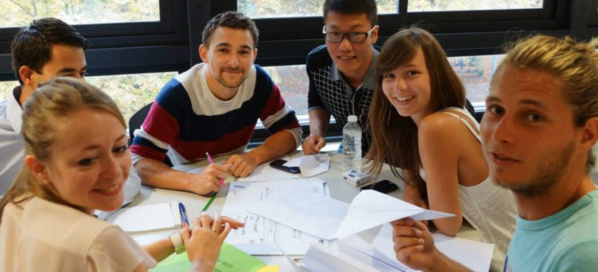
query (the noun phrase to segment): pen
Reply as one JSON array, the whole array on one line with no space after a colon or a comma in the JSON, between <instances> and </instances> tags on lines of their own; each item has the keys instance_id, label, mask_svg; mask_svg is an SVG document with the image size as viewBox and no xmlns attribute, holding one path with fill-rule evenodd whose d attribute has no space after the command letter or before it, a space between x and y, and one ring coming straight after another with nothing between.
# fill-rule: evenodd
<instances>
[{"instance_id":1,"label":"pen","mask_svg":"<svg viewBox=\"0 0 598 272\"><path fill-rule=\"evenodd\" d=\"M179 209L181 216L182 219L184 223L188 226L189 226L189 222L186 214L186 210L182 202L179 202Z\"/></svg>"},{"instance_id":2,"label":"pen","mask_svg":"<svg viewBox=\"0 0 598 272\"><path fill-rule=\"evenodd\" d=\"M208 152L206 152L206 156L209 163L212 164L214 163L212 158L211 157ZM218 181L219 181L221 186L224 186L224 182L223 179L219 178L218 177Z\"/></svg>"},{"instance_id":3,"label":"pen","mask_svg":"<svg viewBox=\"0 0 598 272\"><path fill-rule=\"evenodd\" d=\"M210 198L209 200L203 208L202 211L203 212L207 210L213 201L217 194L216 191Z\"/></svg>"}]
</instances>

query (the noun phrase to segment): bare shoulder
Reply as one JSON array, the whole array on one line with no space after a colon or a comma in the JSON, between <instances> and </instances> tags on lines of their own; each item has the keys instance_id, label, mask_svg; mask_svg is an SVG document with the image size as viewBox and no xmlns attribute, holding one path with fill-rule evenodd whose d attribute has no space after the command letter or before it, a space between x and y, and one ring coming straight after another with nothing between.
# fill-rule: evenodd
<instances>
[{"instance_id":1,"label":"bare shoulder","mask_svg":"<svg viewBox=\"0 0 598 272\"><path fill-rule=\"evenodd\" d=\"M421 140L430 139L432 140L441 138L444 139L456 137L460 137L463 132L467 132L465 127L460 120L452 116L438 112L429 115L424 118L421 122L418 128L418 135Z\"/></svg>"}]
</instances>

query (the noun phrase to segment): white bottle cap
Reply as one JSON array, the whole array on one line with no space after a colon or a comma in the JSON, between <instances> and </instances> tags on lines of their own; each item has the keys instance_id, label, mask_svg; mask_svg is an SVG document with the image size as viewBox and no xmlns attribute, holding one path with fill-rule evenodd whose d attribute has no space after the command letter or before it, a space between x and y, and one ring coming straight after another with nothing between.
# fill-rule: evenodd
<instances>
[{"instance_id":1,"label":"white bottle cap","mask_svg":"<svg viewBox=\"0 0 598 272\"><path fill-rule=\"evenodd\" d=\"M357 116L353 115L350 115L348 118L348 122L357 122Z\"/></svg>"}]
</instances>

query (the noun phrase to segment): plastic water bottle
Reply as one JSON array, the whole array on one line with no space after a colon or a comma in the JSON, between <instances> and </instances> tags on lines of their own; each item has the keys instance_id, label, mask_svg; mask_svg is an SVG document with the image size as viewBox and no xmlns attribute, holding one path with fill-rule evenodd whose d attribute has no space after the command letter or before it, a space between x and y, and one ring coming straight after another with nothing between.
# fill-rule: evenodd
<instances>
[{"instance_id":1,"label":"plastic water bottle","mask_svg":"<svg viewBox=\"0 0 598 272\"><path fill-rule=\"evenodd\" d=\"M343 131L343 166L345 170L349 170L354 169L360 170L361 168L362 150L361 145L362 131L360 126L357 122L357 116L353 115L348 117L348 123L344 126Z\"/></svg>"}]
</instances>

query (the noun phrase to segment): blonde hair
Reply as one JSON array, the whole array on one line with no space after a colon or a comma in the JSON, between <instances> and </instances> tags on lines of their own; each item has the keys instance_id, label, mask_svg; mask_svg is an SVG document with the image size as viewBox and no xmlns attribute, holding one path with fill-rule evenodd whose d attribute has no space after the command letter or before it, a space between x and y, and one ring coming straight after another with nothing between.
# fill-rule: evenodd
<instances>
[{"instance_id":1,"label":"blonde hair","mask_svg":"<svg viewBox=\"0 0 598 272\"><path fill-rule=\"evenodd\" d=\"M97 88L82 81L74 78L59 77L39 86L23 107L22 135L24 140L26 155L34 155L39 161L46 162L51 160L51 147L55 143L58 132L56 124L63 118L67 118L78 111L85 109L91 109L106 112L116 117L124 127L125 121L115 102L107 95ZM7 192L0 203L0 221L5 207L9 203L17 204L36 196L60 204L72 206L55 194L53 190L43 182L36 179L27 167L23 167L13 184Z\"/></svg>"},{"instance_id":2,"label":"blonde hair","mask_svg":"<svg viewBox=\"0 0 598 272\"><path fill-rule=\"evenodd\" d=\"M598 39L595 38L588 42L579 42L569 37L562 39L544 35L536 35L522 40L513 45L497 69L496 74L507 67L519 70L526 70L546 73L563 82L562 96L572 107L574 126L583 127L589 118L598 116L598 54L596 50L598 43ZM595 163L595 158L590 149L586 165L588 172Z\"/></svg>"}]
</instances>

